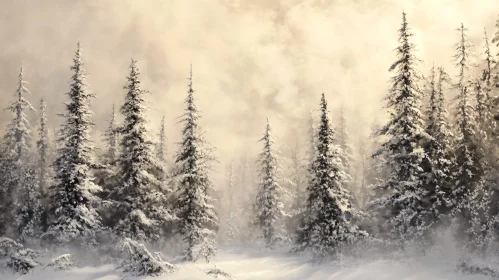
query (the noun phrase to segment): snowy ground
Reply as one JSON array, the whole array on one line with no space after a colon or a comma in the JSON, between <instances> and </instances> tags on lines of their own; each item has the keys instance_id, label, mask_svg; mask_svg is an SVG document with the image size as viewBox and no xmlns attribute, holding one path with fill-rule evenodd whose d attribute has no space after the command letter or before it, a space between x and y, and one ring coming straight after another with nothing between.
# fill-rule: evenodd
<instances>
[{"instance_id":1,"label":"snowy ground","mask_svg":"<svg viewBox=\"0 0 499 280\"><path fill-rule=\"evenodd\" d=\"M392 259L346 261L321 265L313 265L307 262L307 258L286 256L285 252L270 252L256 249L242 248L226 248L220 250L217 256L208 264L203 262L195 263L183 263L177 264L179 270L174 274L148 278L146 277L139 279L172 280L189 280L216 279L205 274L204 269L217 267L231 273L234 279L241 280L245 279L260 280L270 279L295 280L311 279L324 280L328 279L343 280L404 280L427 279L435 280L444 279L463 280L480 279L491 279L484 276L459 274L456 270L456 259L445 258L441 256L427 257L417 260L407 258L403 261ZM31 274L23 276L14 276L10 274L0 274L0 279L5 280L15 279L30 280L121 280L120 275L116 273L114 267L109 264L98 268L80 268L67 272L56 272L44 270L36 270ZM217 279L225 279L221 277Z\"/></svg>"}]
</instances>

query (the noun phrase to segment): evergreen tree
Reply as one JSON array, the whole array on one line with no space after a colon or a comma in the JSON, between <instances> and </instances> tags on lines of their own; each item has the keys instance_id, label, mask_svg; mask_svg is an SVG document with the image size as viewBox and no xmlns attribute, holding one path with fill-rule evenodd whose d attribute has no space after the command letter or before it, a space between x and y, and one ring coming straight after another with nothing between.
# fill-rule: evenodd
<instances>
[{"instance_id":1,"label":"evergreen tree","mask_svg":"<svg viewBox=\"0 0 499 280\"><path fill-rule=\"evenodd\" d=\"M392 78L393 85L385 98L390 114L390 121L378 131L378 135L388 137L387 141L382 144L380 149L374 153L373 157L385 156L383 164L391 171L387 179L375 185L374 188L381 196L372 201L373 206L378 207L385 218L387 229L392 236L402 242L409 241L422 234L427 227L426 217L428 206L426 200L427 192L424 187L427 174L423 171L424 160L426 156L422 144L430 139L424 128L423 118L420 111L422 94L418 86L419 77L416 67L418 60L414 54L415 45L410 42L412 35L408 26L405 13L403 13L402 25L399 31L399 40L400 46L396 49L398 60L389 68L396 73Z\"/></svg>"},{"instance_id":2,"label":"evergreen tree","mask_svg":"<svg viewBox=\"0 0 499 280\"><path fill-rule=\"evenodd\" d=\"M485 180L480 180L473 191L470 191L465 199L466 203L463 207L465 211L469 213L469 218L468 225L466 232L468 235L468 241L465 245L469 250L478 252L484 255L492 252L496 239L495 228L496 230L499 223L497 215L493 215L491 211L491 207L493 204L494 190L487 186Z\"/></svg>"},{"instance_id":3,"label":"evergreen tree","mask_svg":"<svg viewBox=\"0 0 499 280\"><path fill-rule=\"evenodd\" d=\"M308 182L307 178L308 174L306 168L306 167L303 163L302 155L300 154L299 145L298 141L295 146L291 151L290 180L292 183L294 188L293 191L294 197L291 208L291 211L294 216L298 215L303 212L305 204L306 198L306 186Z\"/></svg>"},{"instance_id":4,"label":"evergreen tree","mask_svg":"<svg viewBox=\"0 0 499 280\"><path fill-rule=\"evenodd\" d=\"M162 121L161 119L160 129L158 134L159 140L157 144L156 151L157 157L160 162L166 165L167 149L166 143L167 141L165 131L165 118L163 115Z\"/></svg>"},{"instance_id":5,"label":"evergreen tree","mask_svg":"<svg viewBox=\"0 0 499 280\"><path fill-rule=\"evenodd\" d=\"M155 176L161 168L153 153L153 144L148 138L145 101L144 96L147 92L141 88L141 83L139 77L140 73L135 60L131 59L130 72L127 78L125 102L121 107L121 112L124 116L123 125L120 129L121 142L119 158L117 158L119 183L111 191L109 197L114 203L113 225L115 232L124 237L145 241L156 241L160 236L162 228L166 223L171 221L172 217L166 203L167 197L162 188L160 179Z\"/></svg>"},{"instance_id":6,"label":"evergreen tree","mask_svg":"<svg viewBox=\"0 0 499 280\"><path fill-rule=\"evenodd\" d=\"M487 171L494 167L496 161L497 155L494 147L497 143L496 123L494 119L494 103L492 95L493 89L493 67L495 66L496 62L491 53L488 36L486 30L484 30L484 57L484 67L480 79L475 82L476 103L477 133L479 143L485 157L484 161Z\"/></svg>"},{"instance_id":7,"label":"evergreen tree","mask_svg":"<svg viewBox=\"0 0 499 280\"><path fill-rule=\"evenodd\" d=\"M40 188L38 184L38 179L36 175L36 165L34 160L29 160L25 162L23 177L23 184L18 197L18 207L16 212L16 216L14 221L15 233L19 241L25 243L31 241L35 238L38 238L42 232L44 224L42 222L43 208L42 208Z\"/></svg>"},{"instance_id":8,"label":"evergreen tree","mask_svg":"<svg viewBox=\"0 0 499 280\"><path fill-rule=\"evenodd\" d=\"M453 195L454 204L460 204L463 199L479 180L484 173L483 166L483 158L476 143L475 132L476 126L474 114L475 109L470 98L470 94L471 80L468 73L469 69L470 50L472 46L467 37L466 32L467 30L462 23L458 30L459 34L459 41L456 45L456 53L454 57L456 64L459 68L459 75L457 81L454 85L454 89L458 92L457 98L456 117L455 115L456 125L456 135L454 148L456 168L454 176L455 180Z\"/></svg>"},{"instance_id":9,"label":"evergreen tree","mask_svg":"<svg viewBox=\"0 0 499 280\"><path fill-rule=\"evenodd\" d=\"M194 102L194 91L192 85L192 66L191 68L188 89L188 94L185 100L187 107L182 117L182 122L184 125L182 132L182 140L180 144L180 148L175 158L176 170L176 176L179 180L178 198L175 204L176 215L180 220L180 232L188 246L184 256L187 261L196 261L202 256L208 261L216 252L216 245L215 236L218 229L218 220L217 215L212 204L213 200L209 193L214 189L209 176L210 165L208 164L214 159L209 153L208 143L203 136L198 123L200 118L199 112Z\"/></svg>"},{"instance_id":10,"label":"evergreen tree","mask_svg":"<svg viewBox=\"0 0 499 280\"><path fill-rule=\"evenodd\" d=\"M48 224L48 203L47 199L48 193L48 187L50 186L54 173L51 166L52 162L52 154L50 141L48 133L48 129L46 109L46 104L44 98L41 98L40 103L38 127L38 141L36 142L37 146L38 159L37 174L37 180L41 201L40 201L42 209L40 210L42 211L40 219L42 232L46 231Z\"/></svg>"},{"instance_id":11,"label":"evergreen tree","mask_svg":"<svg viewBox=\"0 0 499 280\"><path fill-rule=\"evenodd\" d=\"M492 88L499 88L499 63L492 63L492 71L490 71L490 75L489 79L491 80L492 84ZM496 21L495 28L496 26L496 32L492 40L492 43L496 44L496 47L499 47L499 17ZM499 59L499 51L496 55Z\"/></svg>"},{"instance_id":12,"label":"evergreen tree","mask_svg":"<svg viewBox=\"0 0 499 280\"><path fill-rule=\"evenodd\" d=\"M350 136L347 129L347 125L344 113L344 109L342 105L339 112L338 129L337 127L338 134L337 143L339 148L340 156L344 170L343 170L347 176L346 186L352 194L355 194L358 190L355 189L355 185L353 180L353 176L354 158L352 154L353 149L350 144ZM358 196L354 195L352 198L352 213L348 213L348 215L362 216L359 204L356 198Z\"/></svg>"},{"instance_id":13,"label":"evergreen tree","mask_svg":"<svg viewBox=\"0 0 499 280\"><path fill-rule=\"evenodd\" d=\"M17 194L24 192L30 180L27 174L31 167L27 164L30 157L32 140L31 133L31 128L25 111L30 110L34 111L33 107L25 97L30 93L26 86L27 82L24 79L22 65L18 78L18 86L14 94L15 99L7 109L13 113L13 118L7 128L7 132L4 136L0 166L0 176L2 180L0 188L0 235L6 234L14 221L14 214L17 210L19 204ZM8 233L11 235L17 236L15 228L13 232Z\"/></svg>"},{"instance_id":14,"label":"evergreen tree","mask_svg":"<svg viewBox=\"0 0 499 280\"><path fill-rule=\"evenodd\" d=\"M116 119L116 112L114 104L113 105L112 110L108 124L108 126L104 134L105 140L106 151L104 157L107 164L115 165L116 161L118 157L119 135L119 130Z\"/></svg>"},{"instance_id":15,"label":"evergreen tree","mask_svg":"<svg viewBox=\"0 0 499 280\"><path fill-rule=\"evenodd\" d=\"M267 248L274 248L278 243L282 242L286 239L283 233L282 224L284 215L283 205L281 197L283 191L278 181L280 176L279 163L279 158L276 150L274 146L274 139L271 133L272 132L269 120L267 119L267 124L265 134L261 140L264 144L264 150L259 154L258 163L260 167L259 173L260 179L255 206L256 217L255 224L261 231Z\"/></svg>"},{"instance_id":16,"label":"evergreen tree","mask_svg":"<svg viewBox=\"0 0 499 280\"><path fill-rule=\"evenodd\" d=\"M428 106L426 114L427 120L426 132L433 138L426 143L425 149L430 163L430 173L428 179L428 196L431 204L430 208L435 220L439 218L440 215L448 213L453 205L452 196L452 179L453 161L451 147L451 140L453 136L447 121L448 118L444 93L444 87L449 83L450 79L448 75L442 67L438 68L438 75L433 67L431 71L430 82L430 93Z\"/></svg>"},{"instance_id":17,"label":"evergreen tree","mask_svg":"<svg viewBox=\"0 0 499 280\"><path fill-rule=\"evenodd\" d=\"M120 179L118 176L118 168L117 163L119 155L119 133L120 133L116 118L116 111L114 103L110 114L107 127L103 135L104 141L104 147L103 154L100 155L100 165L95 172L95 183L101 186L102 190L99 197L103 200L99 208L99 212L102 218L103 225L108 228L114 226L115 218L112 209L113 206L108 199L111 191L120 183Z\"/></svg>"},{"instance_id":18,"label":"evergreen tree","mask_svg":"<svg viewBox=\"0 0 499 280\"><path fill-rule=\"evenodd\" d=\"M39 185L41 195L45 196L47 188L50 175L50 165L49 150L50 146L49 142L47 122L46 105L44 98L43 97L40 101L39 119L37 148L38 154L38 187Z\"/></svg>"},{"instance_id":19,"label":"evergreen tree","mask_svg":"<svg viewBox=\"0 0 499 280\"><path fill-rule=\"evenodd\" d=\"M164 115L161 121L160 129L158 135L159 140L156 145L156 155L159 162L161 168L158 171L158 177L161 181L162 187L167 193L171 193L172 189L167 185L168 170L167 161L167 140L165 130L165 119Z\"/></svg>"},{"instance_id":20,"label":"evergreen tree","mask_svg":"<svg viewBox=\"0 0 499 280\"><path fill-rule=\"evenodd\" d=\"M331 256L335 256L341 252L342 247L355 241L358 237L367 234L361 231L347 219L345 212L350 210L351 206L351 197L348 189L344 188L347 177L343 170L339 149L334 143L334 133L327 109L327 104L324 94L322 94L321 105L321 116L320 123L316 137L316 154L310 168L313 176L307 189L307 202L306 213L303 217L302 222L302 226L298 233L297 246L294 251L311 250L315 260L321 261Z\"/></svg>"},{"instance_id":21,"label":"evergreen tree","mask_svg":"<svg viewBox=\"0 0 499 280\"><path fill-rule=\"evenodd\" d=\"M95 241L95 235L101 228L101 219L98 214L95 207L100 202L96 194L101 191L101 187L94 184L91 169L93 165L93 144L90 138L90 131L94 124L91 119L90 100L95 97L87 88L86 80L87 76L83 67L81 46L78 41L77 50L73 59L73 64L70 68L73 72L70 88L68 94L69 102L65 104L66 112L60 115L65 119L59 131L58 139L59 147L55 164L56 170L55 183L50 187L49 196L50 214L51 220L47 231L43 236L58 244L71 244L79 246L93 245Z\"/></svg>"},{"instance_id":22,"label":"evergreen tree","mask_svg":"<svg viewBox=\"0 0 499 280\"><path fill-rule=\"evenodd\" d=\"M344 114L344 110L343 105L340 109L338 127L337 129L338 133L338 144L340 148L340 152L342 163L345 169L344 172L350 176L351 168L353 164L353 160L352 149L351 145L349 144L350 136L347 129L347 125L346 120Z\"/></svg>"}]
</instances>

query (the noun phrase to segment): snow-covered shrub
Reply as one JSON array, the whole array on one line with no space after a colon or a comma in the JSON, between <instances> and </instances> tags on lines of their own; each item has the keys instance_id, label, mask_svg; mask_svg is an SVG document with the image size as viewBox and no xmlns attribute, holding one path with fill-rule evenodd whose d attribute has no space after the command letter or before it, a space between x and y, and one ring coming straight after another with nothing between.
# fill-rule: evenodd
<instances>
[{"instance_id":1,"label":"snow-covered shrub","mask_svg":"<svg viewBox=\"0 0 499 280\"><path fill-rule=\"evenodd\" d=\"M160 275L164 273L171 273L177 270L176 269L175 266L169 263L162 260L160 253L151 254L144 245L128 238L124 238L122 252L126 252L127 256L121 263L120 267L123 272L129 273L135 276L156 276Z\"/></svg>"},{"instance_id":2,"label":"snow-covered shrub","mask_svg":"<svg viewBox=\"0 0 499 280\"><path fill-rule=\"evenodd\" d=\"M73 267L73 263L70 254L64 254L60 256L52 259L44 268L51 267L55 270L60 271L67 270Z\"/></svg>"},{"instance_id":3,"label":"snow-covered shrub","mask_svg":"<svg viewBox=\"0 0 499 280\"><path fill-rule=\"evenodd\" d=\"M7 267L22 275L27 273L34 268L41 264L35 259L39 256L39 253L33 250L27 248L11 239L7 238L0 238L0 258L9 258L6 264Z\"/></svg>"},{"instance_id":4,"label":"snow-covered shrub","mask_svg":"<svg viewBox=\"0 0 499 280\"><path fill-rule=\"evenodd\" d=\"M215 278L219 278L219 276L222 276L222 279L228 279L233 280L232 276L227 272L218 268L215 265L215 268L205 270L206 274L211 276Z\"/></svg>"},{"instance_id":5,"label":"snow-covered shrub","mask_svg":"<svg viewBox=\"0 0 499 280\"><path fill-rule=\"evenodd\" d=\"M488 276L492 279L499 279L499 273L497 270L493 269L488 266L481 266L470 264L464 261L457 266L458 271L462 272L463 273L477 275L483 275Z\"/></svg>"}]
</instances>

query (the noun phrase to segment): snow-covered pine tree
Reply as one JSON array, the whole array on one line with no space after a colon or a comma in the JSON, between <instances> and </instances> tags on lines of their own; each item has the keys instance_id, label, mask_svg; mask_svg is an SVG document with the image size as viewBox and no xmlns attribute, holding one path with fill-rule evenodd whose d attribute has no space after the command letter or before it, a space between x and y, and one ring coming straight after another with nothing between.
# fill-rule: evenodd
<instances>
[{"instance_id":1,"label":"snow-covered pine tree","mask_svg":"<svg viewBox=\"0 0 499 280\"><path fill-rule=\"evenodd\" d=\"M187 244L187 248L185 254L185 260L190 261L195 261L201 258L205 258L207 262L216 252L216 245L215 236L218 229L218 218L216 213L212 204L213 200L210 193L214 188L209 174L210 168L210 162L214 160L214 157L210 155L211 150L207 141L204 137L198 123L200 118L199 112L195 103L193 86L192 81L192 65L191 67L188 88L188 94L185 100L186 108L181 121L184 125L182 132L182 140L180 143L180 148L176 155L175 160L176 167L175 176L179 180L178 198L175 204L175 212L180 221L180 232Z\"/></svg>"},{"instance_id":2,"label":"snow-covered pine tree","mask_svg":"<svg viewBox=\"0 0 499 280\"><path fill-rule=\"evenodd\" d=\"M466 201L464 208L469 214L468 226L465 232L469 235L466 246L469 250L477 252L483 255L485 255L493 250L496 239L495 231L499 223L497 215L492 215L491 208L494 202L492 200L494 196L494 191L487 185L485 180L481 179L476 185L475 189L467 194Z\"/></svg>"},{"instance_id":3,"label":"snow-covered pine tree","mask_svg":"<svg viewBox=\"0 0 499 280\"><path fill-rule=\"evenodd\" d=\"M279 183L279 177L281 173L279 169L279 157L274 146L274 140L270 123L267 117L267 123L265 132L263 137L259 140L263 142L264 147L258 158L259 172L260 181L255 202L255 224L261 231L266 247L272 249L280 243L284 242L286 238L283 232L283 219L285 215L281 198L283 190Z\"/></svg>"},{"instance_id":4,"label":"snow-covered pine tree","mask_svg":"<svg viewBox=\"0 0 499 280\"><path fill-rule=\"evenodd\" d=\"M484 157L485 155L484 161L486 165L486 169L489 170L494 166L497 159L497 153L494 146L497 146L497 125L494 119L494 99L492 95L493 93L493 68L497 64L491 52L489 41L486 30L484 29L484 53L483 67L480 79L475 82L476 103L477 133L479 144L483 151Z\"/></svg>"},{"instance_id":5,"label":"snow-covered pine tree","mask_svg":"<svg viewBox=\"0 0 499 280\"><path fill-rule=\"evenodd\" d=\"M454 205L460 204L469 192L473 190L474 186L480 179L484 172L483 157L476 142L475 132L476 126L474 113L476 112L470 97L472 83L468 72L470 69L470 59L472 44L470 43L466 34L467 28L462 24L457 30L459 33L459 42L455 45L456 53L453 58L459 70L457 81L453 86L457 93L457 105L455 110L456 132L454 151L455 155L455 163L456 169L454 173L453 202ZM462 213L466 216L468 214Z\"/></svg>"},{"instance_id":6,"label":"snow-covered pine tree","mask_svg":"<svg viewBox=\"0 0 499 280\"><path fill-rule=\"evenodd\" d=\"M104 148L99 158L100 166L95 171L95 180L94 182L102 187L102 191L100 193L100 197L102 201L99 208L99 213L102 219L102 223L106 228L110 228L114 223L115 219L113 211L109 211L113 206L108 199L111 191L120 183L120 179L117 173L118 169L117 162L119 154L119 133L120 133L117 121L115 105L113 104L111 112L109 116L107 127L103 135Z\"/></svg>"},{"instance_id":7,"label":"snow-covered pine tree","mask_svg":"<svg viewBox=\"0 0 499 280\"><path fill-rule=\"evenodd\" d=\"M347 129L347 124L344 113L344 107L341 105L340 109L337 129L338 133L337 141L340 148L340 157L342 161L343 166L345 170L343 171L348 175L350 175L350 170L352 166L353 157L352 152L352 148L349 142L350 140L350 136Z\"/></svg>"},{"instance_id":8,"label":"snow-covered pine tree","mask_svg":"<svg viewBox=\"0 0 499 280\"><path fill-rule=\"evenodd\" d=\"M169 167L168 169L167 154L167 140L165 128L165 117L163 116L161 120L160 129L158 135L159 140L156 144L156 156L161 168L158 171L157 175L161 182L162 188L166 193L171 193L172 189L167 184L168 173Z\"/></svg>"},{"instance_id":9,"label":"snow-covered pine tree","mask_svg":"<svg viewBox=\"0 0 499 280\"><path fill-rule=\"evenodd\" d=\"M357 200L357 194L358 190L355 189L355 183L352 176L354 163L353 150L352 146L350 144L350 135L347 129L347 124L344 112L344 108L345 107L341 106L339 111L339 117L336 131L338 132L337 143L339 147L340 157L344 171L347 177L346 186L349 190L352 195L352 213L348 213L348 215L362 216L364 214L361 213L360 206Z\"/></svg>"},{"instance_id":10,"label":"snow-covered pine tree","mask_svg":"<svg viewBox=\"0 0 499 280\"><path fill-rule=\"evenodd\" d=\"M141 83L139 77L140 73L136 61L131 59L130 71L125 88L126 92L125 101L121 108L121 112L124 116L123 125L119 128L121 138L120 147L120 154L117 159L119 183L111 190L109 197L114 202L113 225L114 231L119 235L136 240L148 242L156 240L160 237L162 226L171 221L172 216L167 204L167 198L160 181L155 175L161 168L153 153L153 143L149 140L148 131L146 127L146 108L144 96L147 92L141 88Z\"/></svg>"},{"instance_id":11,"label":"snow-covered pine tree","mask_svg":"<svg viewBox=\"0 0 499 280\"><path fill-rule=\"evenodd\" d=\"M94 184L91 169L94 163L93 158L93 145L90 135L90 131L94 124L91 119L92 113L90 106L90 102L95 95L88 90L86 82L87 76L83 67L82 54L80 42L78 42L72 66L70 68L73 72L71 79L70 89L67 93L69 100L65 105L66 112L60 115L65 119L59 130L58 139L59 147L57 152L55 181L49 190L50 221L47 231L41 236L56 244L82 246L91 246L95 244L95 235L101 228L101 219L96 210L99 200L95 193L101 192L101 187Z\"/></svg>"},{"instance_id":12,"label":"snow-covered pine tree","mask_svg":"<svg viewBox=\"0 0 499 280\"><path fill-rule=\"evenodd\" d=\"M37 147L38 160L37 169L37 179L39 191L41 207L40 228L42 232L46 231L48 224L48 188L50 185L54 176L54 171L52 167L53 158L52 156L51 145L48 133L48 128L46 108L46 103L43 97L40 101L38 128L38 139L36 143Z\"/></svg>"},{"instance_id":13,"label":"snow-covered pine tree","mask_svg":"<svg viewBox=\"0 0 499 280\"><path fill-rule=\"evenodd\" d=\"M343 247L354 242L360 237L366 234L348 220L345 214L351 207L351 195L345 184L347 177L343 170L339 149L334 143L334 132L327 108L327 103L324 94L322 94L321 105L321 117L316 139L316 155L310 167L313 177L307 189L307 203L306 212L302 221L302 226L299 230L295 251L310 250L313 254L314 260L321 261L331 257L335 257L342 252Z\"/></svg>"},{"instance_id":14,"label":"snow-covered pine tree","mask_svg":"<svg viewBox=\"0 0 499 280\"><path fill-rule=\"evenodd\" d=\"M115 105L113 104L107 128L104 134L106 151L104 155L105 163L115 165L118 157L119 151L119 129L117 123L116 116L116 112Z\"/></svg>"},{"instance_id":15,"label":"snow-covered pine tree","mask_svg":"<svg viewBox=\"0 0 499 280\"><path fill-rule=\"evenodd\" d=\"M46 108L46 104L44 98L41 98L40 103L39 115L38 130L38 139L36 143L37 144L38 158L38 185L40 190L40 194L44 197L46 193L49 180L50 176L52 175L50 171L50 166L49 149L50 147L48 135L47 119Z\"/></svg>"},{"instance_id":16,"label":"snow-covered pine tree","mask_svg":"<svg viewBox=\"0 0 499 280\"><path fill-rule=\"evenodd\" d=\"M27 82L24 79L22 65L18 78L18 86L14 94L15 99L7 109L13 113L13 118L7 128L7 132L4 136L2 150L2 156L0 164L0 176L2 179L0 189L0 235L7 234L14 237L18 237L18 232L16 227L12 227L15 218L13 214L17 212L19 205L18 194L25 192L25 187L34 183L27 173L34 167L29 165L28 160L31 156L31 149L32 143L31 128L27 118L26 111L34 109L25 96L30 93L26 86Z\"/></svg>"},{"instance_id":17,"label":"snow-covered pine tree","mask_svg":"<svg viewBox=\"0 0 499 280\"><path fill-rule=\"evenodd\" d=\"M398 30L400 46L396 48L397 56L397 61L391 65L389 71L396 71L392 79L393 85L385 98L390 115L390 121L378 131L376 135L388 137L387 141L382 144L380 149L374 153L373 157L385 156L383 164L391 171L388 178L374 185L374 189L381 195L370 203L381 211L386 220L385 226L392 237L401 242L410 241L424 233L428 225L426 219L428 204L426 200L427 192L425 188L425 182L427 175L423 169L423 162L426 157L422 144L431 138L424 130L423 116L420 111L421 105L422 93L418 87L419 75L416 68L418 60L415 55L415 45L409 41L413 35L410 30L404 12L402 18L401 28Z\"/></svg>"},{"instance_id":18,"label":"snow-covered pine tree","mask_svg":"<svg viewBox=\"0 0 499 280\"><path fill-rule=\"evenodd\" d=\"M492 88L499 88L499 63L494 63L492 66L492 70L490 73L490 77L492 84ZM499 48L499 17L496 21L495 28L496 26L496 31L493 38L491 42L497 45L495 46ZM496 55L496 56L499 60L499 51Z\"/></svg>"},{"instance_id":19,"label":"snow-covered pine tree","mask_svg":"<svg viewBox=\"0 0 499 280\"><path fill-rule=\"evenodd\" d=\"M303 162L304 162L302 154L300 152L300 146L298 142L296 142L295 145L291 151L291 155L290 160L291 160L290 169L290 180L293 184L294 189L292 190L293 194L293 199L290 211L293 216L299 215L304 209L306 198L306 186L308 182L307 177L307 172L306 167Z\"/></svg>"},{"instance_id":20,"label":"snow-covered pine tree","mask_svg":"<svg viewBox=\"0 0 499 280\"><path fill-rule=\"evenodd\" d=\"M43 210L41 201L42 197L40 191L36 170L36 163L33 159L24 161L23 185L18 195L18 207L16 210L16 216L14 221L15 235L19 241L25 244L39 237L43 230L44 225L42 220Z\"/></svg>"},{"instance_id":21,"label":"snow-covered pine tree","mask_svg":"<svg viewBox=\"0 0 499 280\"><path fill-rule=\"evenodd\" d=\"M159 140L156 147L156 152L158 160L163 164L166 165L167 153L167 145L166 147L167 141L165 131L165 117L163 116L161 120L160 129L158 135Z\"/></svg>"},{"instance_id":22,"label":"snow-covered pine tree","mask_svg":"<svg viewBox=\"0 0 499 280\"><path fill-rule=\"evenodd\" d=\"M431 71L430 80L430 88L428 108L426 112L427 120L426 132L433 138L426 143L425 150L430 164L429 169L429 175L427 184L428 190L428 197L431 204L430 209L434 221L438 220L442 214L447 214L453 205L452 196L452 192L453 188L452 183L453 160L452 156L451 143L453 136L448 123L448 114L446 108L447 106L444 93L446 85L450 82L449 76L442 67L437 68L438 73L435 72L434 66Z\"/></svg>"}]
</instances>

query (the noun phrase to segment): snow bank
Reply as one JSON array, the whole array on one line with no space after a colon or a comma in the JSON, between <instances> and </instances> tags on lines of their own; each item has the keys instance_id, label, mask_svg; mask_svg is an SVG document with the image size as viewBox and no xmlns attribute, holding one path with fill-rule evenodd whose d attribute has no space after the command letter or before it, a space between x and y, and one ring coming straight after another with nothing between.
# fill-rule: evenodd
<instances>
[{"instance_id":1,"label":"snow bank","mask_svg":"<svg viewBox=\"0 0 499 280\"><path fill-rule=\"evenodd\" d=\"M321 265L314 265L307 262L307 258L296 256L289 257L284 250L272 252L251 248L239 248L233 247L220 250L218 255L209 263L202 262L194 263L179 263L175 264L178 269L175 273L162 275L158 277L142 277L136 279L147 280L201 280L205 279L212 280L216 278L206 274L207 270L217 267L229 273L236 280L253 279L266 280L325 280L329 279L340 280L413 280L417 279L448 280L489 280L488 276L463 274L457 271L458 260L445 258L441 256L430 256L419 259L403 259L399 260L395 258L374 260L347 260L340 262ZM119 274L114 266L106 265L98 268L76 268L69 271L55 272L36 268L34 272L23 276L8 274L0 274L0 279L4 280L69 280L121 280Z\"/></svg>"}]
</instances>

